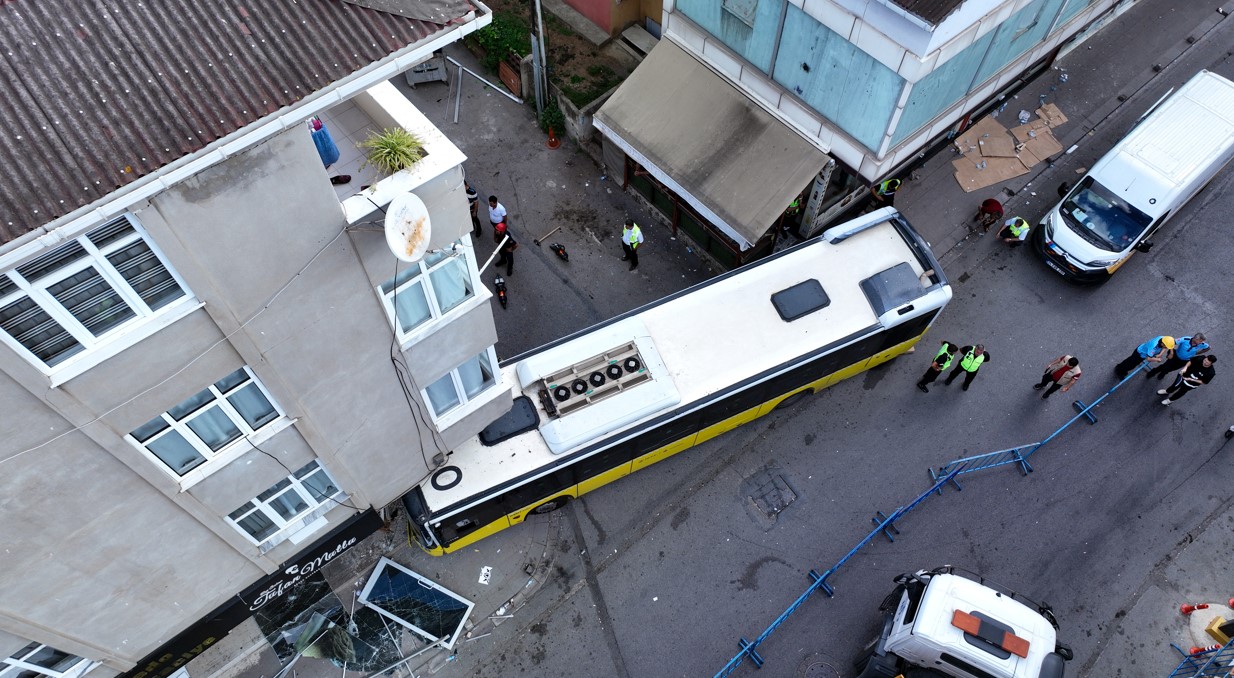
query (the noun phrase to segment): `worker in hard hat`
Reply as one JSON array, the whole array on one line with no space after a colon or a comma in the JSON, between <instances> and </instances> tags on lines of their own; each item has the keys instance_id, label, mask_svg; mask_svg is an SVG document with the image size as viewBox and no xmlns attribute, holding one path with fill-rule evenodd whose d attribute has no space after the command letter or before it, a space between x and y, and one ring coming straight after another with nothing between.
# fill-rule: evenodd
<instances>
[{"instance_id":1,"label":"worker in hard hat","mask_svg":"<svg viewBox=\"0 0 1234 678\"><path fill-rule=\"evenodd\" d=\"M1176 344L1175 340L1172 336L1162 335L1145 342L1138 346L1129 357L1118 364L1115 368L1115 373L1120 380L1124 379L1129 373L1142 363L1156 364L1171 358Z\"/></svg>"}]
</instances>

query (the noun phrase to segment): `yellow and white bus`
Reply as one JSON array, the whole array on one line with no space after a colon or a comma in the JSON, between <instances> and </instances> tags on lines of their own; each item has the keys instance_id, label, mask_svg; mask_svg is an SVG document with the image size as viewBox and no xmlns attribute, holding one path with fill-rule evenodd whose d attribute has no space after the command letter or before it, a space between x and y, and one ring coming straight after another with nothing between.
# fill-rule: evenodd
<instances>
[{"instance_id":1,"label":"yellow and white bus","mask_svg":"<svg viewBox=\"0 0 1234 678\"><path fill-rule=\"evenodd\" d=\"M777 409L787 407L832 384L907 352L923 335L951 297L951 289L929 247L900 214L888 207L830 229L817 238L508 360L500 367L515 390L514 409L450 453L445 463L402 499L409 516L409 538L433 556L451 552L523 521L529 514L549 512L584 494Z\"/></svg>"}]
</instances>

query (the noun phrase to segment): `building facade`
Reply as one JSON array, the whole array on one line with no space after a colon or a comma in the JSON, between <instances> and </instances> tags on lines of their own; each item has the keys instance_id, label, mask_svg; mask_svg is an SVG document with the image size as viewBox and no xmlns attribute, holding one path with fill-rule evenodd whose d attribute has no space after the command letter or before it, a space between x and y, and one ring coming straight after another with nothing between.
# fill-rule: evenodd
<instances>
[{"instance_id":1,"label":"building facade","mask_svg":"<svg viewBox=\"0 0 1234 678\"><path fill-rule=\"evenodd\" d=\"M0 248L0 421L5 441L0 457L0 538L0 674L52 676L169 675L251 608L234 605L238 593L259 597L300 558L328 559L382 523L374 513L418 483L455 443L474 435L511 405L496 365L494 322L469 239L471 224L463 182L463 155L387 81L490 20L482 5L464 4L450 20L395 16L342 3L304 0L255 8L240 18L207 4L185 3L178 21L145 6L123 7L107 18L64 1L40 17L13 3L0 8L11 30L34 24L39 35L61 31L60 20L80 27L81 41L60 46L72 54L42 62L19 46L4 75L17 93L0 113L10 130L46 143L39 160L12 157L0 191L5 241ZM117 89L157 105L179 91L194 91L167 121L165 141L154 130L125 128L125 115L99 114L110 141L93 139L54 112L76 88L63 64L115 60L108 39L135 43L153 79L136 64L111 63ZM322 116L362 130L404 127L422 139L428 156L412 167L347 194L335 190L311 121ZM405 191L423 200L431 227L428 253L414 264L396 260L382 230L384 207ZM207 128L177 149L177 122L213 114L228 122L212 139ZM196 645L165 652L168 642L203 624L215 626ZM212 49L180 73L171 68L179 50ZM62 171L39 174L57 139L64 150ZM256 72L243 52L270 47ZM49 177L81 178L86 191L46 181ZM147 149L110 142L146 136ZM314 49L320 65L295 50ZM106 83L89 94L107 100Z\"/></svg>"},{"instance_id":2,"label":"building facade","mask_svg":"<svg viewBox=\"0 0 1234 678\"><path fill-rule=\"evenodd\" d=\"M597 126L605 136L606 158L626 174L626 181L657 204L676 225L686 215L685 230L724 264L732 265L769 252L786 209L799 197L807 235L846 211L876 182L891 176L966 125L973 114L987 109L1053 61L1061 44L1124 3L1109 0L674 0L665 2L660 58L648 58L654 67L641 66L596 116ZM777 199L752 215L741 211L740 175L720 184L691 174L688 169L746 163L764 168L769 149L784 159L761 193ZM743 144L744 130L697 123L717 104L744 109L759 128L781 126L804 151ZM648 98L652 91L663 91L663 71L692 74L698 81L689 100L680 94ZM692 147L686 135L707 135L710 142ZM632 116L624 100L642 101L642 110ZM708 106L695 105L702 95Z\"/></svg>"}]
</instances>

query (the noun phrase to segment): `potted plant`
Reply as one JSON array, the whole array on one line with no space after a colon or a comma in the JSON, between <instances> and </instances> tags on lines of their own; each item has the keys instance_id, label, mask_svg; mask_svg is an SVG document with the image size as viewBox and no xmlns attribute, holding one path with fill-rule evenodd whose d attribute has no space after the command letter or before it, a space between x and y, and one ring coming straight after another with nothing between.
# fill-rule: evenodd
<instances>
[{"instance_id":1,"label":"potted plant","mask_svg":"<svg viewBox=\"0 0 1234 678\"><path fill-rule=\"evenodd\" d=\"M362 166L374 165L382 173L389 175L411 167L426 155L423 143L416 135L400 127L386 129L379 133L373 133L357 145L367 156Z\"/></svg>"}]
</instances>

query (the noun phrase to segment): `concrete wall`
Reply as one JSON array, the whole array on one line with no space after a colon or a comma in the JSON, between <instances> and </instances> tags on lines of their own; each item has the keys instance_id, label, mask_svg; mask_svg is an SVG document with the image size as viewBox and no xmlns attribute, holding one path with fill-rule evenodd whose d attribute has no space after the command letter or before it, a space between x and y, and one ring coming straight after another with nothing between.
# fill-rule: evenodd
<instances>
[{"instance_id":1,"label":"concrete wall","mask_svg":"<svg viewBox=\"0 0 1234 678\"><path fill-rule=\"evenodd\" d=\"M14 351L0 351L0 431L9 450L37 449L3 463L4 493L0 515L0 641L30 638L124 671L175 634L306 546L286 541L264 554L223 517L307 462L317 458L360 509L392 502L426 474L433 454L474 434L509 407L509 392L495 393L440 435L447 447L440 449L427 431L422 441L390 361L392 331L375 286L393 275L395 261L378 226L349 228L306 129L296 126L133 207L133 213L203 307L56 388ZM247 364L293 423L206 477L187 484L124 440L125 434L227 374ZM497 341L486 289L480 288L469 306L404 351L420 387ZM434 247L447 245L471 229L460 167L454 166L413 190L429 205ZM328 512L320 536L356 511L341 504ZM409 407L423 408L418 391Z\"/></svg>"},{"instance_id":2,"label":"concrete wall","mask_svg":"<svg viewBox=\"0 0 1234 678\"><path fill-rule=\"evenodd\" d=\"M808 141L858 172L866 180L878 179L907 160L961 118L1116 3L1112 0L971 0L936 27L873 0L826 0L787 7L791 16L841 38L846 52L820 56L810 71L836 60L845 71L858 61L863 69L879 64L895 76L901 87L893 92L893 81L880 82L873 92L894 101L876 116L885 123L875 139L867 129L849 129L812 107L836 98L827 87L813 99L803 83L799 92L791 88L785 69L801 59L784 61L791 50L781 50L771 77L764 69L775 23L769 19L748 35L718 15L718 4L693 0L664 1L664 32L668 37L732 82L737 88L801 134ZM1055 31L992 62L998 72L965 82L960 98L947 105L943 91L927 106L915 103L903 130L898 126L914 87L969 48L996 32L1017 12L1046 4L1059 20L1041 23L1042 28L1054 27ZM782 5L770 0L760 0L758 7L764 14ZM930 83L920 98L931 98Z\"/></svg>"}]
</instances>

